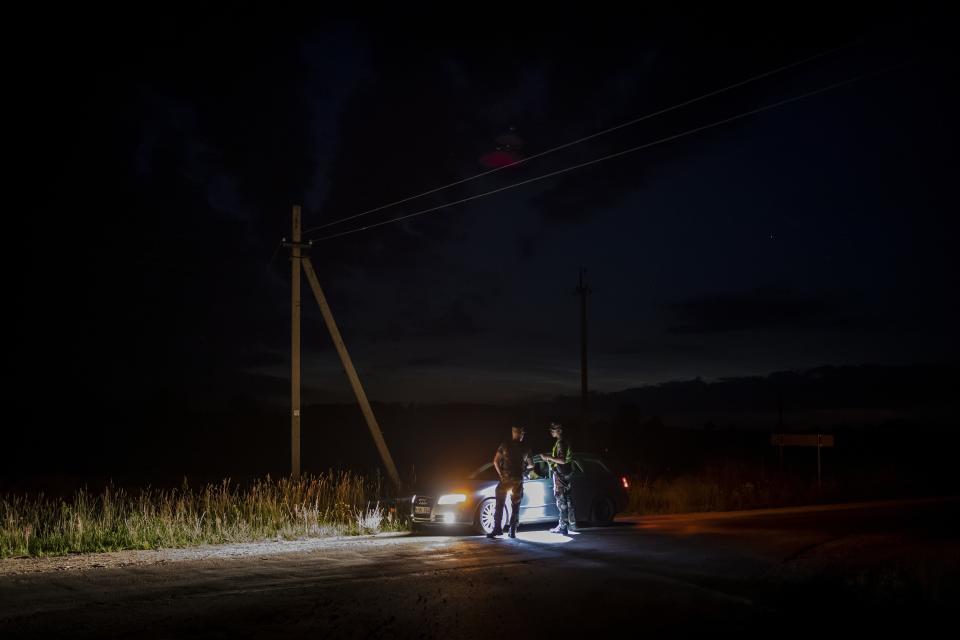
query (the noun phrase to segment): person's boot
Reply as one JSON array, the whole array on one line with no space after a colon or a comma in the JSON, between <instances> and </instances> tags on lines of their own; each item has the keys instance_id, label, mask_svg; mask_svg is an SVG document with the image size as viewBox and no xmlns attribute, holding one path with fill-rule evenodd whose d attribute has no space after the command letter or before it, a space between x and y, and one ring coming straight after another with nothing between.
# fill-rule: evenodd
<instances>
[{"instance_id":1,"label":"person's boot","mask_svg":"<svg viewBox=\"0 0 960 640\"><path fill-rule=\"evenodd\" d=\"M515 524L511 524L509 531L509 537L512 538L516 538L517 525Z\"/></svg>"},{"instance_id":2,"label":"person's boot","mask_svg":"<svg viewBox=\"0 0 960 640\"><path fill-rule=\"evenodd\" d=\"M498 527L486 535L487 538L494 539L498 537L503 535L503 532L501 528Z\"/></svg>"},{"instance_id":3,"label":"person's boot","mask_svg":"<svg viewBox=\"0 0 960 640\"><path fill-rule=\"evenodd\" d=\"M568 531L573 532L577 532L579 531L577 525L575 521L571 521L568 525Z\"/></svg>"},{"instance_id":4,"label":"person's boot","mask_svg":"<svg viewBox=\"0 0 960 640\"><path fill-rule=\"evenodd\" d=\"M549 530L552 533L558 533L562 535L568 535L568 530L566 525L558 524L557 526Z\"/></svg>"}]
</instances>

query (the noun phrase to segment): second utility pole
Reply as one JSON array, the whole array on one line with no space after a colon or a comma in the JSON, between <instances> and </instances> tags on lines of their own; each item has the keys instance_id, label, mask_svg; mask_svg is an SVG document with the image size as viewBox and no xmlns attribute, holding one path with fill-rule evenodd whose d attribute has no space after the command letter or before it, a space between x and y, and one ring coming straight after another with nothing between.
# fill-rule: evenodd
<instances>
[{"instance_id":1,"label":"second utility pole","mask_svg":"<svg viewBox=\"0 0 960 640\"><path fill-rule=\"evenodd\" d=\"M582 397L581 420L585 428L588 418L588 376L587 353L587 297L592 293L592 289L584 282L584 276L586 272L585 268L581 266L579 274L579 282L575 292L581 296L581 393Z\"/></svg>"}]
</instances>

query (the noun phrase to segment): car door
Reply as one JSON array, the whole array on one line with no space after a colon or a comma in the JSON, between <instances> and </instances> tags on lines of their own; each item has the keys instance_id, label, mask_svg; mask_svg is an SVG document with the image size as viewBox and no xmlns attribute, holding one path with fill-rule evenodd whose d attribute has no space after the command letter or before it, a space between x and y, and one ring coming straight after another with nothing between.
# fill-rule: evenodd
<instances>
[{"instance_id":1,"label":"car door","mask_svg":"<svg viewBox=\"0 0 960 640\"><path fill-rule=\"evenodd\" d=\"M526 522L540 520L556 516L556 506L553 500L552 481L547 463L539 456L533 456L535 478L528 478L524 480L524 494L520 507L520 522ZM553 513L549 512L552 505Z\"/></svg>"},{"instance_id":2,"label":"car door","mask_svg":"<svg viewBox=\"0 0 960 640\"><path fill-rule=\"evenodd\" d=\"M571 497L576 520L581 521L590 520L593 504L597 491L595 474L592 473L588 462L580 458L575 458L572 463L573 469Z\"/></svg>"}]
</instances>

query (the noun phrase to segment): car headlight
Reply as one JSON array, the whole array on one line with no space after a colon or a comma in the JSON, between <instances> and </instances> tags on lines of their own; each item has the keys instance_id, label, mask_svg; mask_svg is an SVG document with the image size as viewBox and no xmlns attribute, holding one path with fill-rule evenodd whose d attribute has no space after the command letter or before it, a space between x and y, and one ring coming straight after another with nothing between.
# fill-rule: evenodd
<instances>
[{"instance_id":1,"label":"car headlight","mask_svg":"<svg viewBox=\"0 0 960 640\"><path fill-rule=\"evenodd\" d=\"M465 494L458 493L454 494L448 494L442 495L438 498L437 503L439 505L445 505L456 504L461 503L466 501L467 496Z\"/></svg>"}]
</instances>

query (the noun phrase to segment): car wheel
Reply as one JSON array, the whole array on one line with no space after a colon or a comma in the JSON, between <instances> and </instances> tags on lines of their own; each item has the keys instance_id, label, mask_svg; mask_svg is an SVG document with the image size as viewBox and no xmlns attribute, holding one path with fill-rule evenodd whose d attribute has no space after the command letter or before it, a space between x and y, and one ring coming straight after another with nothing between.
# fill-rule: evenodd
<instances>
[{"instance_id":1,"label":"car wheel","mask_svg":"<svg viewBox=\"0 0 960 640\"><path fill-rule=\"evenodd\" d=\"M607 525L613 522L615 514L615 507L612 501L607 497L600 497L594 502L592 517L592 523L599 525Z\"/></svg>"},{"instance_id":2,"label":"car wheel","mask_svg":"<svg viewBox=\"0 0 960 640\"><path fill-rule=\"evenodd\" d=\"M482 502L478 509L474 524L475 531L480 534L488 534L492 532L494 528L496 504L494 498L488 498ZM510 509L510 505L506 504L504 510L503 520L500 527L504 530L509 526Z\"/></svg>"}]
</instances>

